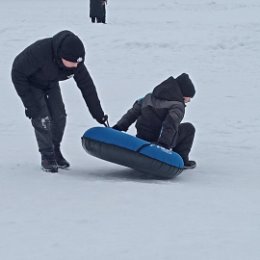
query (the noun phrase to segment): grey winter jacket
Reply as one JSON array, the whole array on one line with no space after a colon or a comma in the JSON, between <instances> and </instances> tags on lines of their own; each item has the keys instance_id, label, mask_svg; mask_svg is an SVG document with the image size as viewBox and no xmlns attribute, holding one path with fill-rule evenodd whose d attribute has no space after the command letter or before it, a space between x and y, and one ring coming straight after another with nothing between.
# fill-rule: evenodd
<instances>
[{"instance_id":1,"label":"grey winter jacket","mask_svg":"<svg viewBox=\"0 0 260 260\"><path fill-rule=\"evenodd\" d=\"M116 124L120 130L127 131L130 125L136 121L137 137L153 142L157 143L167 148L174 148L176 144L178 131L179 126L185 114L185 106L183 101L183 97L176 80L172 77L170 77L155 88L152 93L147 94L144 98L136 101L133 106Z\"/></svg>"}]
</instances>

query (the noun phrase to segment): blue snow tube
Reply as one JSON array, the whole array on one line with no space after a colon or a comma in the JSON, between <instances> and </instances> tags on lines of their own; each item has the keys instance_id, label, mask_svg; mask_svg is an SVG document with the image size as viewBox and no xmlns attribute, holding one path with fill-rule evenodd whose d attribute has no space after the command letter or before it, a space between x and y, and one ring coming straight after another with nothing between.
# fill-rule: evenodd
<instances>
[{"instance_id":1,"label":"blue snow tube","mask_svg":"<svg viewBox=\"0 0 260 260\"><path fill-rule=\"evenodd\" d=\"M85 132L82 138L82 144L84 149L90 154L101 159L114 163L135 169L135 170L149 174L158 178L169 179L174 177L182 172L184 165L183 161L180 155L174 152L136 137L130 135L124 132L117 131L112 128L98 127L93 127Z\"/></svg>"}]
</instances>

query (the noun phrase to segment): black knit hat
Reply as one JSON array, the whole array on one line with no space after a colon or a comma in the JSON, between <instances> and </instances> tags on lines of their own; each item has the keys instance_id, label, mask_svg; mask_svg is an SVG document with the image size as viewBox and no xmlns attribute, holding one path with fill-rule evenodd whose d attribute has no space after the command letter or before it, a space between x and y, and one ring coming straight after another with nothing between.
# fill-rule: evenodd
<instances>
[{"instance_id":1,"label":"black knit hat","mask_svg":"<svg viewBox=\"0 0 260 260\"><path fill-rule=\"evenodd\" d=\"M76 35L72 34L71 34L67 36L63 41L60 48L60 56L66 60L73 62L80 62L84 61L85 55L85 50L84 46L82 42Z\"/></svg>"},{"instance_id":2,"label":"black knit hat","mask_svg":"<svg viewBox=\"0 0 260 260\"><path fill-rule=\"evenodd\" d=\"M182 93L184 97L194 97L195 93L195 88L188 74L184 73L183 73L175 79L177 80L177 81L180 87Z\"/></svg>"}]
</instances>

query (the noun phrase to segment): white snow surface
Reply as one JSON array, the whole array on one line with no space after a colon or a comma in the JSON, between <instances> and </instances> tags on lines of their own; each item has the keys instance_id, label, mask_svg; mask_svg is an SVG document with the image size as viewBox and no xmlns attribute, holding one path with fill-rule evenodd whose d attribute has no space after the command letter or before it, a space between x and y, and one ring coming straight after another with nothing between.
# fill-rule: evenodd
<instances>
[{"instance_id":1,"label":"white snow surface","mask_svg":"<svg viewBox=\"0 0 260 260\"><path fill-rule=\"evenodd\" d=\"M260 128L259 102L260 62L260 0L111 0L107 7L107 24L92 24L89 19L89 2L85 0L8 0L0 3L0 50L1 54L0 73L1 94L0 101L0 260L60 260L105 259L136 260L143 259L156 260L189 259L230 260L260 260L260 191L259 150ZM196 127L196 138L190 157L199 163L196 169L186 171L171 181L158 181L146 179L133 170L92 157L85 152L81 145L81 137L88 128L99 125L91 117L78 88L72 79L61 84L68 117L62 149L72 166L70 170L60 170L58 174L43 173L40 169L40 158L30 121L25 117L22 104L11 82L10 71L14 57L29 44L39 39L51 36L64 29L71 30L81 38L86 46L86 64L94 80L103 107L113 125L135 100L152 90L154 86L170 76L177 76L183 72L189 73L198 91L192 102L188 104L184 121L191 121ZM133 125L128 133L135 135L135 130Z\"/></svg>"}]
</instances>

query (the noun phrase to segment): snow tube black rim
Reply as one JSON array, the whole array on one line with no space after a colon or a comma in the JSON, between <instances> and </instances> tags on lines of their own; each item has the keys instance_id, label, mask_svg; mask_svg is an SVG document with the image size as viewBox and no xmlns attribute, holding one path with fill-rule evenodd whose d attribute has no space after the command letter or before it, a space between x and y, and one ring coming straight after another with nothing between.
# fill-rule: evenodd
<instances>
[{"instance_id":1,"label":"snow tube black rim","mask_svg":"<svg viewBox=\"0 0 260 260\"><path fill-rule=\"evenodd\" d=\"M158 179L170 179L175 177L182 172L183 168L179 168L160 161L146 156L135 151L129 150L112 144L108 144L100 141L89 138L84 135L82 138L82 145L86 152L96 157L107 161L125 166L133 169L147 174L153 176Z\"/></svg>"}]
</instances>

